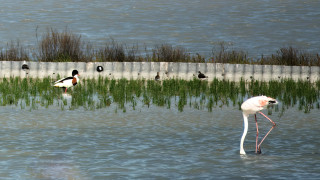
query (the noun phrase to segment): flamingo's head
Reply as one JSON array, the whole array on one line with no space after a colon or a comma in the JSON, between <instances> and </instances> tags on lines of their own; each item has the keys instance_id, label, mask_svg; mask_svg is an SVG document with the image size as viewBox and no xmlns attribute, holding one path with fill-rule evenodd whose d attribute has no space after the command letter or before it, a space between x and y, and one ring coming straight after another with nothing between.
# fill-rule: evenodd
<instances>
[{"instance_id":1,"label":"flamingo's head","mask_svg":"<svg viewBox=\"0 0 320 180\"><path fill-rule=\"evenodd\" d=\"M273 98L267 97L268 101L268 105L274 105L278 104L278 101L277 100Z\"/></svg>"}]
</instances>

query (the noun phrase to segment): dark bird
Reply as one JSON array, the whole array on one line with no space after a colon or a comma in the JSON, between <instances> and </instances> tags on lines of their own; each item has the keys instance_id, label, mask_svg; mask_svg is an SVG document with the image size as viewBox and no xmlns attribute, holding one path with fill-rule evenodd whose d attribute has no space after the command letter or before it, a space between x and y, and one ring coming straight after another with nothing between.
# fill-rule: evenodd
<instances>
[{"instance_id":1,"label":"dark bird","mask_svg":"<svg viewBox=\"0 0 320 180\"><path fill-rule=\"evenodd\" d=\"M23 64L22 66L22 70L26 71L29 70L29 66L27 64Z\"/></svg>"},{"instance_id":2,"label":"dark bird","mask_svg":"<svg viewBox=\"0 0 320 180\"><path fill-rule=\"evenodd\" d=\"M158 81L160 80L159 72L158 71L156 77L155 75L155 80Z\"/></svg>"},{"instance_id":3,"label":"dark bird","mask_svg":"<svg viewBox=\"0 0 320 180\"><path fill-rule=\"evenodd\" d=\"M30 69L26 61L23 61L23 64L21 68L23 68L21 69L27 73L25 74L28 74L30 70Z\"/></svg>"},{"instance_id":4,"label":"dark bird","mask_svg":"<svg viewBox=\"0 0 320 180\"><path fill-rule=\"evenodd\" d=\"M104 70L102 66L97 66L97 69L95 69L99 72L102 72Z\"/></svg>"},{"instance_id":5,"label":"dark bird","mask_svg":"<svg viewBox=\"0 0 320 180\"><path fill-rule=\"evenodd\" d=\"M80 76L77 70L73 70L72 72L72 76L78 75L79 76Z\"/></svg>"},{"instance_id":6,"label":"dark bird","mask_svg":"<svg viewBox=\"0 0 320 180\"><path fill-rule=\"evenodd\" d=\"M199 72L198 77L200 79L208 78L208 76L206 76L202 73L199 71L198 74Z\"/></svg>"}]
</instances>

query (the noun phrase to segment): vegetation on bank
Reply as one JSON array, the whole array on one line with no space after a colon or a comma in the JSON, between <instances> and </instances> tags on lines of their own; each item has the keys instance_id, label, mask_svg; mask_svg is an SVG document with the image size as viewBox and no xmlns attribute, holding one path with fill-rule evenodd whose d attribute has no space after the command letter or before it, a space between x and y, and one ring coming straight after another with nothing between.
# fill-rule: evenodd
<instances>
[{"instance_id":1,"label":"vegetation on bank","mask_svg":"<svg viewBox=\"0 0 320 180\"><path fill-rule=\"evenodd\" d=\"M175 47L167 44L157 45L153 48L145 47L140 47L136 44L130 46L128 45L119 43L112 39L106 43L104 47L94 48L92 44L81 39L81 35L74 34L67 29L61 32L58 31L51 28L39 38L37 47L30 49L25 48L20 42L12 42L1 48L0 57L0 61L27 61L32 60L44 62L90 62L94 61L111 62L165 62L198 62L221 63L244 64L284 65L295 66L320 66L320 54L312 54L301 51L293 47L285 47L281 48L276 52L270 56L262 56L257 59L249 58L246 52L233 50L228 49L225 43L220 43L220 46L217 51L213 51L211 57L205 57L199 54L190 54L184 47Z\"/></svg>"},{"instance_id":2,"label":"vegetation on bank","mask_svg":"<svg viewBox=\"0 0 320 180\"><path fill-rule=\"evenodd\" d=\"M182 112L186 107L195 109L212 111L215 108L221 108L225 106L232 106L236 107L240 110L241 103L248 97L260 95L265 95L276 98L280 103L275 110L282 112L291 107L298 107L298 109L307 113L314 109L320 109L320 81L313 83L306 81L300 81L296 82L289 79L284 79L280 81L274 81L264 82L253 80L249 82L242 81L239 83L228 81L215 79L211 82L195 79L189 81L185 80L172 79L163 81L145 80L131 80L123 79L117 80L100 77L96 80L92 79L83 79L72 89L68 90L68 94L64 94L64 90L52 86L53 79L49 78L39 79L10 77L12 78L3 78L0 82L0 106L13 105L25 109L27 108L31 110L41 108L48 108L51 106L57 106L63 110L67 109L71 110L81 108L88 110L107 108L112 105L116 111L136 110L138 108L148 108L151 106L157 106L170 109L175 108Z\"/></svg>"}]
</instances>

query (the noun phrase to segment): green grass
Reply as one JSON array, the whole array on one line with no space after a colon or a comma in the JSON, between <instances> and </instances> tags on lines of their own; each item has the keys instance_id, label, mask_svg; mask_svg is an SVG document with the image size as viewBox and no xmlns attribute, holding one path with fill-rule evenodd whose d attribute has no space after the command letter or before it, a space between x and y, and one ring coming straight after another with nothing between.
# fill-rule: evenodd
<instances>
[{"instance_id":1,"label":"green grass","mask_svg":"<svg viewBox=\"0 0 320 180\"><path fill-rule=\"evenodd\" d=\"M281 107L277 107L276 110L284 111L286 109L296 107L301 111L307 113L316 108L320 108L319 102L320 94L320 81L313 83L306 81L300 81L296 82L290 79L283 79L279 81L272 81L266 82L253 80L249 82L240 81L239 83L228 81L215 79L211 82L194 79L189 81L185 80L173 79L165 80L160 82L151 80L131 80L123 79L117 80L99 77L97 80L91 79L82 79L80 83L72 89L68 90L70 101L64 98L64 90L52 86L53 80L49 78L39 79L11 78L4 78L0 80L0 106L14 106L30 110L55 106L60 107L62 111L67 109L71 110L81 108L88 110L107 108L113 105L116 107L115 112L120 111L135 110L138 108L148 108L155 106L169 109L175 108L182 112L186 107L195 109L211 111L215 108L221 108L227 106L233 106L240 110L240 106L243 101L251 96L264 95L276 98L280 103Z\"/></svg>"}]
</instances>

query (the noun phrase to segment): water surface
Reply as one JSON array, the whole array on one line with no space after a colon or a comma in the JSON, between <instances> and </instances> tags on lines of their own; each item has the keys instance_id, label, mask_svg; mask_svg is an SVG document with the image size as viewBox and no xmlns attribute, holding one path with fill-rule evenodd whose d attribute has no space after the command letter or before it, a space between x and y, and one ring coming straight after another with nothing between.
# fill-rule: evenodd
<instances>
[{"instance_id":1,"label":"water surface","mask_svg":"<svg viewBox=\"0 0 320 180\"><path fill-rule=\"evenodd\" d=\"M126 113L118 112L112 107L91 111L85 111L80 108L71 111L53 107L29 111L15 107L8 106L0 108L1 117L0 140L0 179L144 179L223 179L238 178L255 179L259 178L266 179L316 179L320 177L320 170L318 163L320 159L319 126L319 110L312 110L308 115L296 109L288 109L280 118L278 112L273 112L270 116L278 125L262 145L262 155L254 155L255 143L255 121L250 116L249 131L245 144L246 156L239 156L239 142L242 132L242 114L237 107L214 108L212 112L190 109L186 108L182 113L174 108L169 109L151 106L150 108L140 107L133 111L128 108ZM272 126L268 121L259 116L258 121L260 125L260 133L264 134Z\"/></svg>"},{"instance_id":2,"label":"water surface","mask_svg":"<svg viewBox=\"0 0 320 180\"><path fill-rule=\"evenodd\" d=\"M320 4L319 0L291 1L265 0L260 1L216 0L198 0L194 1L162 0L151 1L145 0L111 0L107 1L97 0L90 1L86 0L24 1L10 0L12 1L1 1L0 20L0 45L5 46L7 42L20 40L22 44L37 48L37 41L49 26L60 31L67 27L75 33L81 34L84 39L95 45L102 45L111 37L116 40L130 45L136 43L153 47L155 45L166 43L187 48L191 52L207 55L211 55L212 50L218 49L220 42L224 42L236 49L247 51L252 56L268 55L285 46L293 46L300 49L319 53L320 35Z\"/></svg>"}]
</instances>

